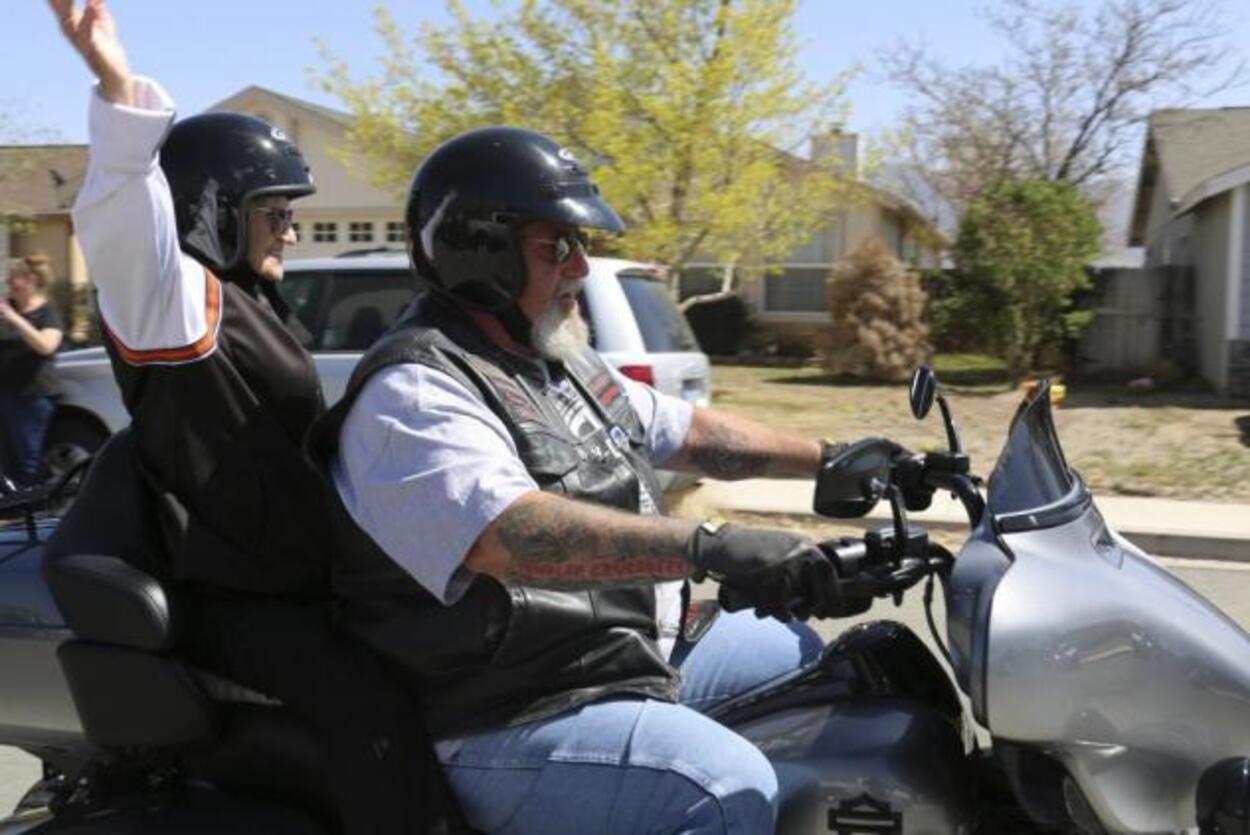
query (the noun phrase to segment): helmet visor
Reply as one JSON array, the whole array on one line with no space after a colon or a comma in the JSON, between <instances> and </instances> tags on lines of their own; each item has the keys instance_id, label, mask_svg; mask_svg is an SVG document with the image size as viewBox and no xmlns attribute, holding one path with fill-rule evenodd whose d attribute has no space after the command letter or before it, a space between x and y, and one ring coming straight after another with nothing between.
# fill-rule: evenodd
<instances>
[{"instance_id":1,"label":"helmet visor","mask_svg":"<svg viewBox=\"0 0 1250 835\"><path fill-rule=\"evenodd\" d=\"M625 225L617 214L602 198L594 185L583 182L562 188L559 197L554 203L554 213L549 219L562 221L573 226L596 229L618 234L625 232ZM570 190L581 194L569 194Z\"/></svg>"}]
</instances>

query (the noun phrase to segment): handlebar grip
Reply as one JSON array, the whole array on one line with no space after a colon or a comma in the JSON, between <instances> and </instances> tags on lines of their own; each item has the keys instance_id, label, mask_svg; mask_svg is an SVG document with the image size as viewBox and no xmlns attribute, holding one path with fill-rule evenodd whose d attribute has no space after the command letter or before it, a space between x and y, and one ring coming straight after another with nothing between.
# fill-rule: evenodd
<instances>
[{"instance_id":1,"label":"handlebar grip","mask_svg":"<svg viewBox=\"0 0 1250 835\"><path fill-rule=\"evenodd\" d=\"M819 543L819 547L834 564L841 577L858 572L863 566L868 556L867 546L863 540L842 539L823 542Z\"/></svg>"}]
</instances>

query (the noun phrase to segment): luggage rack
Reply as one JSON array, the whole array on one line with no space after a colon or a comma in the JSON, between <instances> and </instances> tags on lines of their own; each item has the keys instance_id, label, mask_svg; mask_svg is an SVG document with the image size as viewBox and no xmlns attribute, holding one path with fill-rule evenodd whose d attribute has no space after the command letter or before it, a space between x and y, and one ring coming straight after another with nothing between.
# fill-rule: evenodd
<instances>
[{"instance_id":1,"label":"luggage rack","mask_svg":"<svg viewBox=\"0 0 1250 835\"><path fill-rule=\"evenodd\" d=\"M18 522L24 522L29 536L32 540L37 538L39 514L53 515L63 510L76 493L83 475L93 459L86 458L73 466L55 479L39 486L24 489L16 487L8 478L0 475L0 530Z\"/></svg>"}]
</instances>

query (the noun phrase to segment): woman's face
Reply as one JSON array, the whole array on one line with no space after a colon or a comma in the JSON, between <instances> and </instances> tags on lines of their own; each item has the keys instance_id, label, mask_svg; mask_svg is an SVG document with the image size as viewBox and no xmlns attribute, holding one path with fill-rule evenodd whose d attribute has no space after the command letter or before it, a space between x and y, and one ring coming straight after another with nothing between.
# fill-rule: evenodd
<instances>
[{"instance_id":1,"label":"woman's face","mask_svg":"<svg viewBox=\"0 0 1250 835\"><path fill-rule=\"evenodd\" d=\"M29 301L36 292L36 285L33 275L27 271L17 270L10 273L8 280L9 292L13 300L19 304L23 304Z\"/></svg>"},{"instance_id":2,"label":"woman's face","mask_svg":"<svg viewBox=\"0 0 1250 835\"><path fill-rule=\"evenodd\" d=\"M282 196L265 196L257 199L247 211L248 235L248 245L247 260L253 271L264 280L276 282L281 281L284 275L283 252L285 246L295 244L298 239L292 226L290 203L289 198Z\"/></svg>"}]
</instances>

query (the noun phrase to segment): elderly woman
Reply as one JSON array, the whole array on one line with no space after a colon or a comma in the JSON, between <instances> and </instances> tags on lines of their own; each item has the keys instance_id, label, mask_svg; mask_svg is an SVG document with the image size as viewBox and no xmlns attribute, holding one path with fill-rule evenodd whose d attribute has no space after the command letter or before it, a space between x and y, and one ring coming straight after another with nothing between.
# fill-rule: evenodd
<instances>
[{"instance_id":1,"label":"elderly woman","mask_svg":"<svg viewBox=\"0 0 1250 835\"><path fill-rule=\"evenodd\" d=\"M55 408L56 381L52 357L62 342L64 326L58 311L48 302L46 293L52 277L46 256L36 255L9 261L9 298L0 300L0 322L6 323L0 330L0 441L7 450L5 475L19 486L33 486L39 474L43 442Z\"/></svg>"},{"instance_id":2,"label":"elderly woman","mask_svg":"<svg viewBox=\"0 0 1250 835\"><path fill-rule=\"evenodd\" d=\"M325 406L313 360L283 323L285 304L278 292L286 248L297 243L291 202L316 191L301 151L277 127L242 113L208 113L174 122L174 102L157 82L131 73L115 22L104 0L48 0L64 34L97 80L89 105L90 163L72 217L97 296L105 345L127 409L137 458L164 514L160 532L180 610L180 652L200 666L279 699L317 734L323 744L344 834L461 832L436 806L438 792L447 793L414 697L389 678L369 650L335 628L330 576L329 493L300 447L304 432Z\"/></svg>"}]
</instances>

